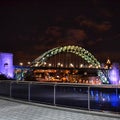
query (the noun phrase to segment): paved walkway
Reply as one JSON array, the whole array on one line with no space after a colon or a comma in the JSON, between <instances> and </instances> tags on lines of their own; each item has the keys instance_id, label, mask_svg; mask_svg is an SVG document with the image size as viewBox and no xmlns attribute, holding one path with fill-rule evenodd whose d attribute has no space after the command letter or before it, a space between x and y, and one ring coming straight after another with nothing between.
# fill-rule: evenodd
<instances>
[{"instance_id":1,"label":"paved walkway","mask_svg":"<svg viewBox=\"0 0 120 120\"><path fill-rule=\"evenodd\" d=\"M81 110L79 111L75 110L77 111L71 110L70 108L65 109L60 107L52 107L45 105L30 104L23 102L13 101L5 99L1 98L3 99L0 99L0 120L120 120L120 116L117 114L118 115L107 114L107 113L102 115L100 112L100 114L96 112L92 112L86 111L86 112Z\"/></svg>"}]
</instances>

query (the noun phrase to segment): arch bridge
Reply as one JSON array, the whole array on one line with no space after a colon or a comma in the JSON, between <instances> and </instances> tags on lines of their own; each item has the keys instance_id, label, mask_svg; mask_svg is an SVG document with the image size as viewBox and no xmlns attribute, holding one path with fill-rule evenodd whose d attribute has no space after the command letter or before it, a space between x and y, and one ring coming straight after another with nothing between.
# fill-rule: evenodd
<instances>
[{"instance_id":1,"label":"arch bridge","mask_svg":"<svg viewBox=\"0 0 120 120\"><path fill-rule=\"evenodd\" d=\"M36 59L31 63L31 67L36 66L48 66L59 67L57 66L66 67L73 67L71 66L77 67L77 68L81 66L82 67L86 67L99 68L100 66L100 62L98 61L97 60L90 52L81 47L77 46L69 46L71 45L67 46L57 47L47 51L47 52L44 53ZM86 66L85 66L81 64L86 64ZM54 59L51 59L52 58Z\"/></svg>"},{"instance_id":2,"label":"arch bridge","mask_svg":"<svg viewBox=\"0 0 120 120\"><path fill-rule=\"evenodd\" d=\"M68 46L63 46L54 48L47 51L34 60L31 64L30 67L47 68L61 68L61 69L65 68L69 69L67 68L75 68L80 69L82 68L93 69L93 68L97 70L97 73L100 78L103 84L104 83L109 83L109 82L106 77L106 76L102 70L100 68L100 63L90 52L85 49L81 47L72 45L72 46L70 45Z\"/></svg>"}]
</instances>

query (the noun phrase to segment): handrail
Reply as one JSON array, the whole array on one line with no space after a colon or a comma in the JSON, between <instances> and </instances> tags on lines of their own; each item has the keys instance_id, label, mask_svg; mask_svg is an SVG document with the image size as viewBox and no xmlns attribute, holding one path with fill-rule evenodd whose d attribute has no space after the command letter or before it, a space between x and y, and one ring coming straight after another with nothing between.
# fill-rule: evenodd
<instances>
[{"instance_id":1,"label":"handrail","mask_svg":"<svg viewBox=\"0 0 120 120\"><path fill-rule=\"evenodd\" d=\"M71 83L63 83L45 82L25 81L4 80L0 80L0 96L4 96L16 99L20 99L34 102L38 102L46 104L59 105L63 106L72 107L90 110L100 110L116 112L120 112L120 97L119 99L120 93L120 85L104 85L106 84L98 85L85 84Z\"/></svg>"}]
</instances>

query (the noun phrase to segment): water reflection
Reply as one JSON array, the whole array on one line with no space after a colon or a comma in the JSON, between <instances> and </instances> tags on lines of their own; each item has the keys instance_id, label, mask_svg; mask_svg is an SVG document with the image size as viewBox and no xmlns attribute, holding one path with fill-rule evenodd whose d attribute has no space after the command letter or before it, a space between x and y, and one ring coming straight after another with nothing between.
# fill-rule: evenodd
<instances>
[{"instance_id":1,"label":"water reflection","mask_svg":"<svg viewBox=\"0 0 120 120\"><path fill-rule=\"evenodd\" d=\"M108 89L104 89L100 88L102 89L91 89L90 92L91 100L90 98L91 102L90 100L91 104L92 109L93 108L97 108L95 107L98 106L98 109L103 110L107 109L108 110L112 110L114 109L118 111L119 113L120 111L120 89L112 89L106 90Z\"/></svg>"}]
</instances>

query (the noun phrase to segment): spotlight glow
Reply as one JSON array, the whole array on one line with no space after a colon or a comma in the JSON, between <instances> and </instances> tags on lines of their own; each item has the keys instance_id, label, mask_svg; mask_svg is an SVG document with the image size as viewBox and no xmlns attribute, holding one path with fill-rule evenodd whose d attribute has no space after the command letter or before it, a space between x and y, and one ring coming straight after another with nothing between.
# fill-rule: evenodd
<instances>
[{"instance_id":1,"label":"spotlight glow","mask_svg":"<svg viewBox=\"0 0 120 120\"><path fill-rule=\"evenodd\" d=\"M119 84L119 69L118 69L115 67L114 66L112 70L110 70L110 72L109 76L111 84L117 84L115 85Z\"/></svg>"}]
</instances>

